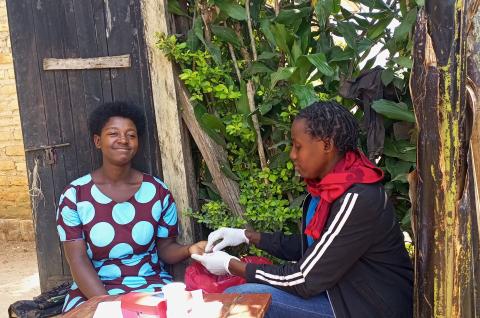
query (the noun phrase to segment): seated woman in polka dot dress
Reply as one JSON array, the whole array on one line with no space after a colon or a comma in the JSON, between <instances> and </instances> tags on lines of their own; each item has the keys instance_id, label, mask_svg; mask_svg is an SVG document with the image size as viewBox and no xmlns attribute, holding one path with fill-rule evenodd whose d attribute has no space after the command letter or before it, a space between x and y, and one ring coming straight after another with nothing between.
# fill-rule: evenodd
<instances>
[{"instance_id":1,"label":"seated woman in polka dot dress","mask_svg":"<svg viewBox=\"0 0 480 318\"><path fill-rule=\"evenodd\" d=\"M74 281L64 303L63 312L67 312L93 296L109 294L113 295L136 291L160 291L162 286L172 281L172 276L163 268L165 263L172 264L182 261L194 253L203 253L206 242L201 242L188 246L178 244L175 239L178 234L176 205L167 187L160 179L133 169L131 163L138 149L138 136L141 136L145 128L145 119L143 113L133 105L120 102L103 104L90 115L89 124L95 146L102 151L103 164L100 168L70 183L60 197L57 213L57 229Z\"/></svg>"}]
</instances>

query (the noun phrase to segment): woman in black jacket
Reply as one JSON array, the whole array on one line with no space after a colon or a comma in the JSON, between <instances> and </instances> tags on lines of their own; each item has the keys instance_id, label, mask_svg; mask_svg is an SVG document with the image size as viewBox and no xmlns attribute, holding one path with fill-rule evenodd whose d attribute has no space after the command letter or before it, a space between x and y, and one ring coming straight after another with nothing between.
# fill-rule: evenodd
<instances>
[{"instance_id":1,"label":"woman in black jacket","mask_svg":"<svg viewBox=\"0 0 480 318\"><path fill-rule=\"evenodd\" d=\"M292 148L290 155L296 169L305 180L309 194L303 205L302 233L295 235L285 235L281 233L260 233L243 229L223 228L210 233L206 250L214 252L192 256L214 274L220 275L229 273L247 278L247 284L230 288L226 292L255 293L272 293L272 302L267 317L412 317L412 287L413 273L410 260L404 246L403 236L395 217L394 210L381 183L383 172L369 161L357 148L358 124L352 114L336 102L318 102L300 111L292 126ZM291 261L283 265L247 264L220 250L227 246L235 246L244 243L252 244L280 258Z\"/></svg>"}]
</instances>

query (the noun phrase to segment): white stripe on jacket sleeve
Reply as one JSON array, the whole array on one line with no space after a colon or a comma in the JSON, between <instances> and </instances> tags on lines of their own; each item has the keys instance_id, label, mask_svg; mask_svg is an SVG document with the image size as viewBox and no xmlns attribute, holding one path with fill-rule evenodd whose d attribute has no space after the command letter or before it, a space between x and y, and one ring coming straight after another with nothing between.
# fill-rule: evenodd
<instances>
[{"instance_id":1,"label":"white stripe on jacket sleeve","mask_svg":"<svg viewBox=\"0 0 480 318\"><path fill-rule=\"evenodd\" d=\"M354 193L352 198L352 193L348 193L345 198L339 211L329 227L315 247L311 254L300 264L300 271L289 275L276 275L257 269L255 273L255 278L266 282L272 285L283 286L291 286L300 284L305 282L306 277L314 266L321 258L332 242L341 230L349 217L358 197L358 193Z\"/></svg>"}]
</instances>

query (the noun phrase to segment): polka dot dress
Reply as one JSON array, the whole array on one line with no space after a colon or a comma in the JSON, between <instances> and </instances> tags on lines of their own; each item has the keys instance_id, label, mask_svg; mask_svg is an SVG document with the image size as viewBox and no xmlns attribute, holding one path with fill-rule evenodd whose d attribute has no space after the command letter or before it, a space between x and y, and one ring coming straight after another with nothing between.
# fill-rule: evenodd
<instances>
[{"instance_id":1,"label":"polka dot dress","mask_svg":"<svg viewBox=\"0 0 480 318\"><path fill-rule=\"evenodd\" d=\"M176 204L166 186L161 180L147 174L143 174L143 182L135 194L128 200L124 202L116 202L101 192L99 188L93 183L91 175L88 174L72 182L61 195L57 212L57 230L61 241L84 240L86 244L87 254L105 287L109 294L113 295L136 291L148 292L159 291L163 285L172 281L172 277L165 271L163 264L158 257L156 245L156 238L174 237L178 235ZM74 281L65 301L62 312L67 312L87 300Z\"/></svg>"}]
</instances>

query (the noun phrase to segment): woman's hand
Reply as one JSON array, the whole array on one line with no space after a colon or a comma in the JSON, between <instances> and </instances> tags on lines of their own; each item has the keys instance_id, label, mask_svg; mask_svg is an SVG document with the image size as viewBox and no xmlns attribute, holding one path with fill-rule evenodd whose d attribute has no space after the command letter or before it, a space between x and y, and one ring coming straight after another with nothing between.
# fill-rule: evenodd
<instances>
[{"instance_id":1,"label":"woman's hand","mask_svg":"<svg viewBox=\"0 0 480 318\"><path fill-rule=\"evenodd\" d=\"M188 249L190 255L195 254L201 255L205 253L205 248L207 244L207 241L199 241L199 242L192 244Z\"/></svg>"}]
</instances>

